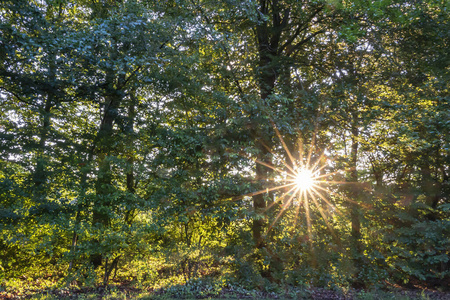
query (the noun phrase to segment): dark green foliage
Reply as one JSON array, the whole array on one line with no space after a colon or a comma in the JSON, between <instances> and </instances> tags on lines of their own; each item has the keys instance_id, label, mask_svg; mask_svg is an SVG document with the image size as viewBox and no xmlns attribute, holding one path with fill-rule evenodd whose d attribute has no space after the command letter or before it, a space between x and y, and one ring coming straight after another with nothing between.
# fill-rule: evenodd
<instances>
[{"instance_id":1,"label":"dark green foliage","mask_svg":"<svg viewBox=\"0 0 450 300\"><path fill-rule=\"evenodd\" d=\"M446 289L450 276L449 139L450 126L448 5L437 1L287 1L113 1L109 0L0 1L0 281L0 290L50 277L54 286L104 286L116 279L141 287L167 288L169 296L218 295L225 289L238 285L246 292L256 289L265 293L315 286L337 289L382 287L388 284L417 285ZM283 186L302 164L315 165L317 192L298 193Z\"/></svg>"}]
</instances>

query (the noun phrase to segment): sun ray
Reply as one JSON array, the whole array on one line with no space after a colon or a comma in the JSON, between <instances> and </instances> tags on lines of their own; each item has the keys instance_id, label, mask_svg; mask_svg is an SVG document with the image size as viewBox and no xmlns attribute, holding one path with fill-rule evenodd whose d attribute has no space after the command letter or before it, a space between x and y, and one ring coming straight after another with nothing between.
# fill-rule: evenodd
<instances>
[{"instance_id":1,"label":"sun ray","mask_svg":"<svg viewBox=\"0 0 450 300\"><path fill-rule=\"evenodd\" d=\"M277 172L281 173L285 172L284 171L274 166L273 165L257 159L256 158L252 158L246 154L242 152L239 152L238 155L245 158L252 160L257 163L261 165L265 166ZM288 165L283 161L283 165L288 168L291 172L294 172L294 170ZM271 154L275 156L276 154L271 151L268 147L264 145ZM290 176L292 176L291 174Z\"/></svg>"},{"instance_id":2,"label":"sun ray","mask_svg":"<svg viewBox=\"0 0 450 300\"><path fill-rule=\"evenodd\" d=\"M321 206L318 202L316 198L312 195L312 191L308 191L310 194L310 196L317 208L318 208L319 212L324 220L325 223L327 227L330 231L333 237L337 240L338 240L333 228L330 224L328 220L328 218L325 214Z\"/></svg>"},{"instance_id":3,"label":"sun ray","mask_svg":"<svg viewBox=\"0 0 450 300\"><path fill-rule=\"evenodd\" d=\"M275 201L268 206L266 207L265 211L266 211L276 204L278 202L282 201L283 198L287 195L293 191L298 189L298 187L294 185L289 191L285 192L282 196L278 198L280 200ZM297 191L296 191L291 195L294 196L295 196L295 195Z\"/></svg>"},{"instance_id":4,"label":"sun ray","mask_svg":"<svg viewBox=\"0 0 450 300\"><path fill-rule=\"evenodd\" d=\"M312 239L312 233L311 218L309 208L308 199L306 193L306 191L302 191L302 193L304 200L303 202L305 209L307 224L307 228L309 240L310 242Z\"/></svg>"},{"instance_id":5,"label":"sun ray","mask_svg":"<svg viewBox=\"0 0 450 300\"><path fill-rule=\"evenodd\" d=\"M249 193L232 198L232 201L237 201L242 199L246 197L253 197L253 196L261 194L266 193L279 189L290 186L295 185L295 183L288 183L290 184L285 184L280 186L276 186L271 188L262 189L254 192Z\"/></svg>"},{"instance_id":6,"label":"sun ray","mask_svg":"<svg viewBox=\"0 0 450 300\"><path fill-rule=\"evenodd\" d=\"M276 133L276 134L280 140L282 144L282 145L286 152L288 156L294 167L294 169L297 169L297 165L295 160L288 148L278 129L273 121L271 120L272 125Z\"/></svg>"},{"instance_id":7,"label":"sun ray","mask_svg":"<svg viewBox=\"0 0 450 300\"><path fill-rule=\"evenodd\" d=\"M258 163L274 170L275 171L280 172L278 173L282 173L284 172L280 169L262 161L255 159L254 161ZM293 175L289 174L287 175L294 177Z\"/></svg>"},{"instance_id":8,"label":"sun ray","mask_svg":"<svg viewBox=\"0 0 450 300\"><path fill-rule=\"evenodd\" d=\"M340 173L340 171L336 171L334 172L328 173L321 175L317 176L317 178L324 178L332 176ZM317 170L319 171L323 170L323 169L327 166L322 166L322 167ZM328 181L326 182L330 182L332 181Z\"/></svg>"},{"instance_id":9,"label":"sun ray","mask_svg":"<svg viewBox=\"0 0 450 300\"><path fill-rule=\"evenodd\" d=\"M312 153L312 151L315 145L315 142L317 133L317 129L316 127L312 136L312 139L311 144L308 151L308 155L306 163L307 166L311 165L310 164Z\"/></svg>"},{"instance_id":10,"label":"sun ray","mask_svg":"<svg viewBox=\"0 0 450 300\"><path fill-rule=\"evenodd\" d=\"M299 148L298 151L299 155L299 159L301 167L304 167L303 162L304 158L303 157L303 150L304 152L303 146L304 148L303 143L303 141L299 136L298 141Z\"/></svg>"},{"instance_id":11,"label":"sun ray","mask_svg":"<svg viewBox=\"0 0 450 300\"><path fill-rule=\"evenodd\" d=\"M296 146L299 150L295 153L291 152L282 134L273 120L269 118L275 134L281 144L284 154L277 153L260 139L260 143L272 156L273 160L262 161L240 153L241 155L251 159L256 163L273 170L273 174L278 173L279 175L264 179L271 187L257 191L235 198L236 200L278 190L287 189L275 195L279 195L264 208L265 214L275 205L281 203L279 211L273 214L267 227L267 233L271 231L280 218L288 211L293 213L293 233L302 215L306 219L307 231L310 246L313 247L312 242L314 229L312 223L315 215L320 215L324 220L325 224L336 242L340 245L340 240L335 234L330 214L344 216L342 205L335 205L333 200L335 195L346 202L357 203L345 196L341 189L335 189L332 185L348 185L356 183L336 180L335 175L341 176L344 171L337 169L329 173L329 169L334 167L327 151L333 145L331 144L317 151L316 143L318 139L318 127L312 133L310 143L305 145L304 140L307 137L303 134L299 134Z\"/></svg>"},{"instance_id":12,"label":"sun ray","mask_svg":"<svg viewBox=\"0 0 450 300\"><path fill-rule=\"evenodd\" d=\"M302 200L300 197L299 202L296 208L294 218L295 218L294 221L294 227L296 227L298 218L300 214L300 209L302 205Z\"/></svg>"},{"instance_id":13,"label":"sun ray","mask_svg":"<svg viewBox=\"0 0 450 300\"><path fill-rule=\"evenodd\" d=\"M321 193L316 190L313 191L326 203L331 207L336 210L337 213L341 216L343 216L343 213L334 205L328 201L329 200L325 198L327 197L324 197ZM326 189L325 191L327 191Z\"/></svg>"},{"instance_id":14,"label":"sun ray","mask_svg":"<svg viewBox=\"0 0 450 300\"><path fill-rule=\"evenodd\" d=\"M355 184L354 182L344 181L327 181L327 183L333 184L348 185Z\"/></svg>"},{"instance_id":15,"label":"sun ray","mask_svg":"<svg viewBox=\"0 0 450 300\"><path fill-rule=\"evenodd\" d=\"M327 149L323 149L322 152L316 160L314 164L311 165L311 169L317 169L317 171L320 171L321 169L320 167L318 170L317 167L325 156L325 154L324 154L326 150ZM323 165L322 168L325 168L326 166L327 165Z\"/></svg>"},{"instance_id":16,"label":"sun ray","mask_svg":"<svg viewBox=\"0 0 450 300\"><path fill-rule=\"evenodd\" d=\"M298 188L296 188L297 190L296 192L292 194L288 200L284 203L282 207L278 213L276 217L269 226L268 231L268 233L275 224L281 216L284 211L285 211L287 206L291 204L293 199L298 191Z\"/></svg>"},{"instance_id":17,"label":"sun ray","mask_svg":"<svg viewBox=\"0 0 450 300\"><path fill-rule=\"evenodd\" d=\"M324 164L320 167L318 167L323 159L327 157L325 154L326 149L323 149L322 153L316 161L311 168L311 169L316 170L317 173L321 172L321 171L327 167L327 164ZM330 173L326 175L329 175L333 173Z\"/></svg>"},{"instance_id":18,"label":"sun ray","mask_svg":"<svg viewBox=\"0 0 450 300\"><path fill-rule=\"evenodd\" d=\"M336 194L343 198L345 200L354 204L359 204L356 201L352 200L346 196L340 193L338 194L330 190L324 188L320 186L315 187L317 188L324 191L329 193L332 194Z\"/></svg>"},{"instance_id":19,"label":"sun ray","mask_svg":"<svg viewBox=\"0 0 450 300\"><path fill-rule=\"evenodd\" d=\"M253 159L254 161L272 169L275 168L275 167L269 164L259 160L255 159ZM293 168L288 164L284 161L281 161L281 162L287 169L293 173L295 172ZM277 156L271 149L264 145L266 148L272 155ZM241 156L248 158L248 156L241 154ZM280 171L278 168L276 171Z\"/></svg>"}]
</instances>

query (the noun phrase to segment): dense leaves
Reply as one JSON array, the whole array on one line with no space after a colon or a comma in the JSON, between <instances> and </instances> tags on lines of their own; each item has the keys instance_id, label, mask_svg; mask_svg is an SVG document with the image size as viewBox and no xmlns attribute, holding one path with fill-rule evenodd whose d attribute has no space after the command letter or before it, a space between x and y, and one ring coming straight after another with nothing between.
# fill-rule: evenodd
<instances>
[{"instance_id":1,"label":"dense leaves","mask_svg":"<svg viewBox=\"0 0 450 300\"><path fill-rule=\"evenodd\" d=\"M218 288L237 284L270 292L280 286L365 287L393 284L419 284L442 288L448 286L450 275L450 170L449 25L448 4L443 1L209 1L83 1L52 0L40 1L0 1L0 269L1 289L12 289L17 279L27 283L44 276L55 278L55 286L108 284L114 277L147 287L192 286L201 278ZM288 186L290 174L297 172L303 164L314 169L316 189L300 192Z\"/></svg>"}]
</instances>

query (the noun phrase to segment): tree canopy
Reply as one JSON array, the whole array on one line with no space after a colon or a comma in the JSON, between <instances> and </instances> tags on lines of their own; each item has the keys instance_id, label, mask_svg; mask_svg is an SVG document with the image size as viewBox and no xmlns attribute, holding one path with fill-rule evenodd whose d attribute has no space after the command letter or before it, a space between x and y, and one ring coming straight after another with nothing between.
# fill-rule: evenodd
<instances>
[{"instance_id":1,"label":"tree canopy","mask_svg":"<svg viewBox=\"0 0 450 300\"><path fill-rule=\"evenodd\" d=\"M132 279L138 284L155 287L189 283L204 277L222 286L236 283L252 288L267 289L274 285L336 287L376 287L392 284L446 287L450 278L450 94L450 58L449 3L442 0L412 1L269 0L223 1L196 0L158 1L126 0L1 0L0 7L0 269L1 289L9 289L16 280L29 280L49 274L58 278L57 285L83 285L108 284L113 278Z\"/></svg>"}]
</instances>

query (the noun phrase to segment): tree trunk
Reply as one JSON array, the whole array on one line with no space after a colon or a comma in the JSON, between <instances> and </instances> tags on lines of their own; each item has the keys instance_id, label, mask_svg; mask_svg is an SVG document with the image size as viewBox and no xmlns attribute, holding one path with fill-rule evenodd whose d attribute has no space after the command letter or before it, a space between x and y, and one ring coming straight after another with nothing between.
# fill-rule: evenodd
<instances>
[{"instance_id":1,"label":"tree trunk","mask_svg":"<svg viewBox=\"0 0 450 300\"><path fill-rule=\"evenodd\" d=\"M134 137L134 120L136 115L135 110L136 101L134 96L131 96L131 101L128 112L128 122L125 131L129 139L130 135L132 138L128 142L127 148L131 149L128 155L127 164L126 180L127 192L134 195L135 193L135 187L134 164L134 158L132 149L133 145ZM130 208L125 214L125 222L130 225L132 224L134 217L134 210Z\"/></svg>"},{"instance_id":2,"label":"tree trunk","mask_svg":"<svg viewBox=\"0 0 450 300\"><path fill-rule=\"evenodd\" d=\"M99 162L99 168L97 176L97 181L95 185L96 193L96 197L94 201L92 220L92 224L95 226L108 227L110 224L110 211L112 203L111 198L115 188L112 185L111 158L114 148L113 126L115 121L118 109L122 100L120 91L110 88L108 95L106 97L106 104L103 116L103 119L98 132L96 141L97 151ZM91 256L91 262L96 268L102 264L102 253L96 253ZM112 85L113 80L109 78L108 82Z\"/></svg>"},{"instance_id":3,"label":"tree trunk","mask_svg":"<svg viewBox=\"0 0 450 300\"><path fill-rule=\"evenodd\" d=\"M266 207L266 203L264 197L266 196L263 194L260 194L253 196L253 202L254 210L257 216L253 221L252 227L253 239L255 244L258 249L264 246L264 241L263 236L264 230L266 223L263 214ZM256 168L256 178L257 182L261 182L263 186L266 177L267 179L268 173L267 168L257 163Z\"/></svg>"},{"instance_id":4,"label":"tree trunk","mask_svg":"<svg viewBox=\"0 0 450 300\"><path fill-rule=\"evenodd\" d=\"M264 108L269 97L273 92L278 73L277 68L274 64L273 59L277 54L279 40L281 32L275 32L269 29L267 20L262 21L256 28L257 41L259 57L258 82L261 106ZM271 162L269 149L272 143L268 133L269 128L263 124L264 120L262 111L257 111L255 116L253 116L254 123L252 126L252 133L257 144L258 150L257 160L270 164ZM253 204L255 212L258 216L253 222L252 227L253 239L256 247L260 248L264 246L263 235L266 224L262 215L266 207L265 194L253 195ZM257 164L255 169L256 175L256 180L264 186L265 182L270 175L271 170L263 165ZM269 1L260 0L260 14L265 15L269 15ZM278 12L273 12L273 14L278 14Z\"/></svg>"},{"instance_id":5,"label":"tree trunk","mask_svg":"<svg viewBox=\"0 0 450 300\"><path fill-rule=\"evenodd\" d=\"M45 156L46 156L45 151L46 144L51 125L51 110L55 102L55 95L51 89L47 94L42 113L42 125L40 135L40 139L36 167L35 171L33 175L33 182L37 190L37 196L41 197L43 187L41 186L47 181L46 164L47 164ZM56 79L56 66L54 61L56 58L55 54L50 55L48 78L48 83L54 83Z\"/></svg>"},{"instance_id":6,"label":"tree trunk","mask_svg":"<svg viewBox=\"0 0 450 300\"><path fill-rule=\"evenodd\" d=\"M362 269L363 259L363 253L361 241L361 214L359 204L360 193L358 183L357 163L358 149L359 144L358 139L359 134L357 114L353 112L352 117L351 133L352 135L351 141L352 141L351 147L349 171L348 181L350 182L349 193L350 202L349 204L350 208L351 228L351 244L353 256L353 262L355 270L355 278L354 285L359 286L362 282L358 279Z\"/></svg>"}]
</instances>

